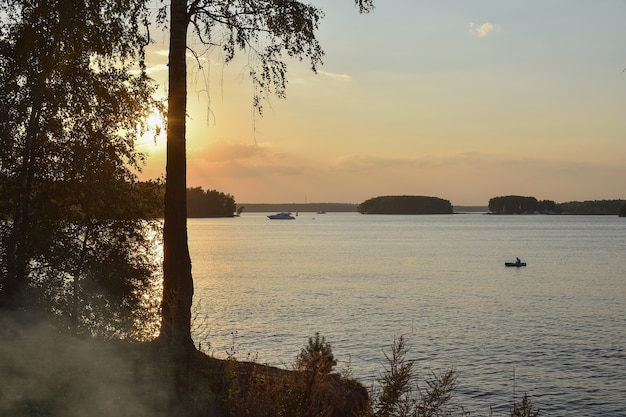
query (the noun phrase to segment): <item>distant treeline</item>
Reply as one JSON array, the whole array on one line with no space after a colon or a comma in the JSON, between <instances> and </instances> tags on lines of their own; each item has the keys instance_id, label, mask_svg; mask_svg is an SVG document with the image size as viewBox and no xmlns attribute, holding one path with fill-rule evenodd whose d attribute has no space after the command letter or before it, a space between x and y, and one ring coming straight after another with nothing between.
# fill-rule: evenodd
<instances>
[{"instance_id":1,"label":"distant treeline","mask_svg":"<svg viewBox=\"0 0 626 417\"><path fill-rule=\"evenodd\" d=\"M208 190L204 191L201 187L187 188L187 217L192 218L221 217L234 217L237 207L233 196L216 190Z\"/></svg>"},{"instance_id":2,"label":"distant treeline","mask_svg":"<svg viewBox=\"0 0 626 417\"><path fill-rule=\"evenodd\" d=\"M626 208L626 200L598 200L594 201L572 202L560 203L556 205L560 213L567 214L579 214L602 215L613 215L617 214L624 217Z\"/></svg>"},{"instance_id":3,"label":"distant treeline","mask_svg":"<svg viewBox=\"0 0 626 417\"><path fill-rule=\"evenodd\" d=\"M233 196L216 190L204 190L200 187L187 188L187 217L192 218L217 217L231 217L235 216L237 209L235 200ZM145 182L138 182L126 186L130 186L134 192L130 193L135 196L135 199L139 205L140 202L150 207L149 217L154 218L163 218L165 186L161 181L147 181Z\"/></svg>"},{"instance_id":4,"label":"distant treeline","mask_svg":"<svg viewBox=\"0 0 626 417\"><path fill-rule=\"evenodd\" d=\"M626 200L602 200L575 202L556 203L550 200L538 200L534 197L511 195L505 196L495 197L489 200L489 212L493 214L568 214L591 215L615 215L626 216Z\"/></svg>"},{"instance_id":5,"label":"distant treeline","mask_svg":"<svg viewBox=\"0 0 626 417\"><path fill-rule=\"evenodd\" d=\"M458 206L454 205L453 208L455 213L484 213L488 212L488 207L486 206Z\"/></svg>"},{"instance_id":6,"label":"distant treeline","mask_svg":"<svg viewBox=\"0 0 626 417\"><path fill-rule=\"evenodd\" d=\"M489 212L495 214L521 214L544 213L557 213L557 206L555 202L550 200L543 200L539 201L534 197L530 197L513 195L490 198L488 206Z\"/></svg>"},{"instance_id":7,"label":"distant treeline","mask_svg":"<svg viewBox=\"0 0 626 417\"><path fill-rule=\"evenodd\" d=\"M372 198L360 204L344 203L283 203L277 204L247 203L238 207L232 195L215 190L204 190L200 187L187 188L187 214L189 218L218 217L233 217L242 211L267 213L274 212L358 212L364 214L450 214L454 212L488 212L492 214L566 214L589 215L618 215L626 218L626 200L601 200L557 203L551 200L538 200L534 197L513 195L495 197L490 199L487 207L481 206L454 206L447 200L436 197L412 196L383 196ZM126 189L124 200L132 199L135 203L127 206L142 207L138 212L142 213L139 217L163 217L163 212L165 187L163 183L158 181L136 182L132 186L125 184L120 190ZM0 219L3 214L0 209Z\"/></svg>"},{"instance_id":8,"label":"distant treeline","mask_svg":"<svg viewBox=\"0 0 626 417\"><path fill-rule=\"evenodd\" d=\"M381 196L369 199L357 206L357 212L364 214L453 214L453 209L450 201L436 197L416 196Z\"/></svg>"},{"instance_id":9,"label":"distant treeline","mask_svg":"<svg viewBox=\"0 0 626 417\"><path fill-rule=\"evenodd\" d=\"M358 204L350 203L244 203L240 206L245 209L245 212L253 212L268 213L285 211L294 213L298 212L302 213L307 212L319 213L320 212L348 212L357 213ZM488 212L488 207L486 206L453 206L454 211L458 213L483 212Z\"/></svg>"},{"instance_id":10,"label":"distant treeline","mask_svg":"<svg viewBox=\"0 0 626 417\"><path fill-rule=\"evenodd\" d=\"M264 213L279 212L290 212L294 213L299 212L357 212L357 204L347 203L244 203L241 207L245 208L245 212L260 212Z\"/></svg>"}]
</instances>

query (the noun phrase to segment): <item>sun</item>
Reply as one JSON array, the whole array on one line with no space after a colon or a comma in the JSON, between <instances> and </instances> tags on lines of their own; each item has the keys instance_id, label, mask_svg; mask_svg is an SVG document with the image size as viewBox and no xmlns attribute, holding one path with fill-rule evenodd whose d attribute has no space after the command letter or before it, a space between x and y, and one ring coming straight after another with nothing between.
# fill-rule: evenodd
<instances>
[{"instance_id":1,"label":"sun","mask_svg":"<svg viewBox=\"0 0 626 417\"><path fill-rule=\"evenodd\" d=\"M166 121L166 114L164 110L159 108L153 108L151 112L145 117L145 124L144 128L147 132L156 134L157 136L161 134L165 129Z\"/></svg>"},{"instance_id":2,"label":"sun","mask_svg":"<svg viewBox=\"0 0 626 417\"><path fill-rule=\"evenodd\" d=\"M165 138L166 130L166 116L164 110L157 108L153 108L137 126L137 142L143 145L147 145L151 143L154 147Z\"/></svg>"},{"instance_id":3,"label":"sun","mask_svg":"<svg viewBox=\"0 0 626 417\"><path fill-rule=\"evenodd\" d=\"M160 113L159 109L155 109L146 117L146 124L149 130L162 130L165 124L164 115Z\"/></svg>"}]
</instances>

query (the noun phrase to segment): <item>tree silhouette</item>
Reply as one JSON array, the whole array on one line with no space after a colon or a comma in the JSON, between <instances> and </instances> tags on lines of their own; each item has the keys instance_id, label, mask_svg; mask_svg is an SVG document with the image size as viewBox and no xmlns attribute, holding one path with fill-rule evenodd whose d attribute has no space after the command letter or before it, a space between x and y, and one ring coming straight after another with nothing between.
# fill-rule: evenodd
<instances>
[{"instance_id":1,"label":"tree silhouette","mask_svg":"<svg viewBox=\"0 0 626 417\"><path fill-rule=\"evenodd\" d=\"M187 238L186 217L186 136L185 120L187 87L186 78L186 57L188 28L203 44L221 47L227 62L231 61L237 52L242 51L254 56L256 65L250 67L249 75L254 85L253 105L262 113L262 100L272 93L283 98L286 84L286 57L309 60L313 72L322 61L323 51L316 38L316 32L323 13L320 9L299 1L265 0L170 0L170 23L169 68L166 188L165 199L162 322L160 338L171 345L186 351L193 347L191 336L191 309L193 294L193 283ZM360 12L367 12L373 9L373 0L354 0Z\"/></svg>"},{"instance_id":2,"label":"tree silhouette","mask_svg":"<svg viewBox=\"0 0 626 417\"><path fill-rule=\"evenodd\" d=\"M1 251L0 306L24 306L25 296L32 284L33 265L48 264L53 252L59 258L60 240L54 238L68 219L86 225L102 216L101 208L115 196L114 185L134 179L130 168L139 166L141 155L133 148L138 125L152 106L154 89L144 70L137 75L130 74L137 64L143 69L143 47L147 42L147 33L140 30L147 13L143 0L129 0L122 2L107 0L12 1L0 0L0 83L2 87L0 99L0 192L2 196L0 215L11 220L0 224Z\"/></svg>"}]
</instances>

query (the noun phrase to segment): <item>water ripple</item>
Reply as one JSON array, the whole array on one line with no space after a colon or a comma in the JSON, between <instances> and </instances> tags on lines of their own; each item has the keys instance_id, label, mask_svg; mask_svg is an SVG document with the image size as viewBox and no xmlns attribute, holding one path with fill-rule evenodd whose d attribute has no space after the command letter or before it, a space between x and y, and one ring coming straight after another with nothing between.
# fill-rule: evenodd
<instances>
[{"instance_id":1,"label":"water ripple","mask_svg":"<svg viewBox=\"0 0 626 417\"><path fill-rule=\"evenodd\" d=\"M194 324L194 340L211 343L211 352L220 357L233 352L242 359L252 356L268 364L289 367L312 335L319 331L331 344L340 368L350 364L355 376L368 386L382 375L385 354L396 337L404 334L410 346L409 354L422 377L454 366L460 374L456 402L474 415L506 415L514 399L526 393L548 416L625 416L626 412L626 290L622 264L626 223L617 218L568 216L369 216L329 213L312 222L303 215L286 227L252 214L228 222L196 219L188 221L199 319ZM530 262L526 268L503 268L503 261L519 255Z\"/></svg>"}]
</instances>

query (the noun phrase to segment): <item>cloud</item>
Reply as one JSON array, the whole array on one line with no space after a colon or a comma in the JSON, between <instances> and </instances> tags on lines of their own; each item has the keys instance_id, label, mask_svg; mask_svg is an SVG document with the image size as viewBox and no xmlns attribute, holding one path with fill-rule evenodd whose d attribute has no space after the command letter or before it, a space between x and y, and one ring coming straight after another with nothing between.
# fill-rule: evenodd
<instances>
[{"instance_id":1,"label":"cloud","mask_svg":"<svg viewBox=\"0 0 626 417\"><path fill-rule=\"evenodd\" d=\"M235 142L224 140L219 140L217 141L211 142L203 149L199 152L205 161L215 161L222 162L236 160L248 159L256 157L262 157L269 150L264 146L260 146L253 143Z\"/></svg>"},{"instance_id":2,"label":"cloud","mask_svg":"<svg viewBox=\"0 0 626 417\"><path fill-rule=\"evenodd\" d=\"M481 24L477 24L471 21L468 25L469 25L470 35L476 36L480 38L484 38L488 36L492 32L500 30L501 26L498 24L487 22Z\"/></svg>"},{"instance_id":3,"label":"cloud","mask_svg":"<svg viewBox=\"0 0 626 417\"><path fill-rule=\"evenodd\" d=\"M362 155L354 154L352 155L348 155L338 159L333 164L333 168L343 171L362 172L369 172L392 166L406 165L409 160L402 158L388 158L371 155Z\"/></svg>"},{"instance_id":4,"label":"cloud","mask_svg":"<svg viewBox=\"0 0 626 417\"><path fill-rule=\"evenodd\" d=\"M429 157L412 158L406 157L385 157L373 155L353 154L336 159L331 165L331 169L348 172L361 172L363 173L389 169L412 168L410 169L425 168L433 168L439 166L442 162L441 158Z\"/></svg>"},{"instance_id":5,"label":"cloud","mask_svg":"<svg viewBox=\"0 0 626 417\"><path fill-rule=\"evenodd\" d=\"M343 74L333 73L321 70L318 70L317 73L324 76L335 79L345 80L347 81L351 81L351 77L347 74Z\"/></svg>"},{"instance_id":6,"label":"cloud","mask_svg":"<svg viewBox=\"0 0 626 417\"><path fill-rule=\"evenodd\" d=\"M195 177L214 178L220 177L227 178L255 178L279 175L290 176L304 175L316 171L306 157L287 153L274 147L270 144L259 144L218 140L200 149L190 149L188 161L189 169Z\"/></svg>"}]
</instances>

